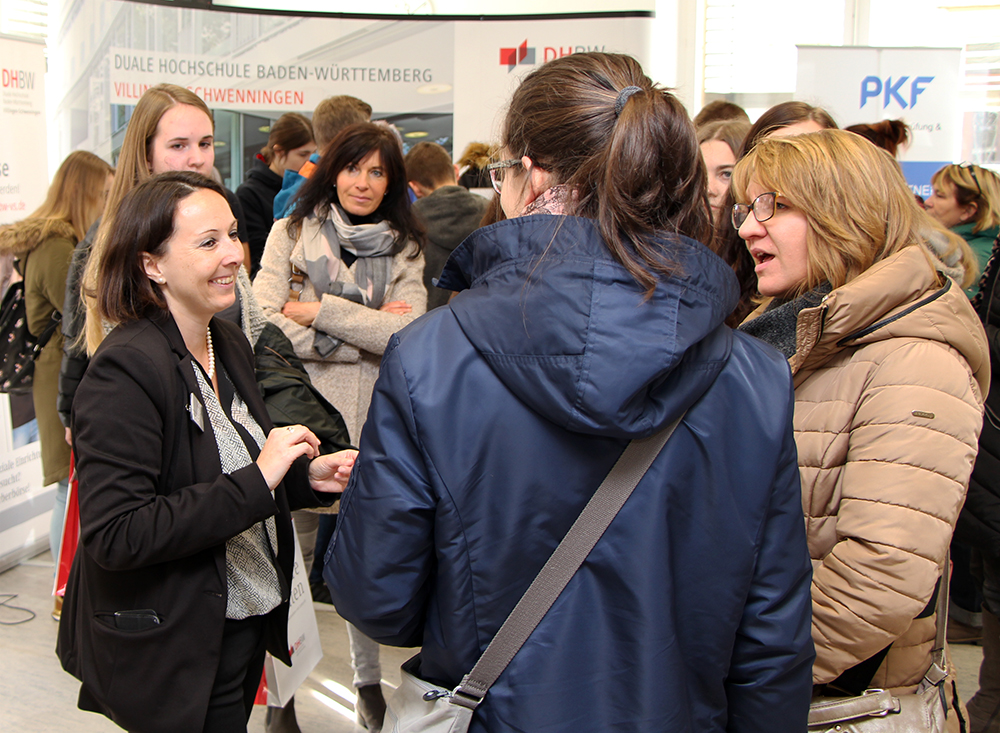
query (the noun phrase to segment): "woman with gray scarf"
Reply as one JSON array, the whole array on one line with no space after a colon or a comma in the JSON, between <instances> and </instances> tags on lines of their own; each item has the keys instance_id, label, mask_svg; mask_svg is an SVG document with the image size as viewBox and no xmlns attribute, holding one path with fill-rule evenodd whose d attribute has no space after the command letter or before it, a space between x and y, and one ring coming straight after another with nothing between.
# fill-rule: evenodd
<instances>
[{"instance_id":1,"label":"woman with gray scarf","mask_svg":"<svg viewBox=\"0 0 1000 733\"><path fill-rule=\"evenodd\" d=\"M352 441L359 440L384 349L392 335L426 310L426 292L422 281L424 232L409 208L403 155L399 142L388 128L365 122L347 127L332 141L313 174L298 195L297 205L291 217L276 222L268 238L253 289L265 315L286 333L316 387L342 413ZM377 645L349 626L359 722L374 731L380 728L384 709L379 682L381 677Z\"/></svg>"}]
</instances>

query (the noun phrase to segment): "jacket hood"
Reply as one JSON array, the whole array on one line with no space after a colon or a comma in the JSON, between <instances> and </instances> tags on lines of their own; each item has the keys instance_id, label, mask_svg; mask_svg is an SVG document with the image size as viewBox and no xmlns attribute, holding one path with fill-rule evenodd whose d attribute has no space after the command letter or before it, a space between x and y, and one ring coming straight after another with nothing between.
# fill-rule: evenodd
<instances>
[{"instance_id":1,"label":"jacket hood","mask_svg":"<svg viewBox=\"0 0 1000 733\"><path fill-rule=\"evenodd\" d=\"M77 239L75 231L69 223L59 219L50 219L38 218L36 219L27 219L12 225L0 233L0 254L11 254L15 256L19 256L29 252L38 247L46 239L55 237L67 239L75 243Z\"/></svg>"},{"instance_id":2,"label":"jacket hood","mask_svg":"<svg viewBox=\"0 0 1000 733\"><path fill-rule=\"evenodd\" d=\"M434 222L432 237L435 244L447 250L454 250L478 224L489 201L459 186L455 185L440 187L429 195L414 203L414 210L427 220Z\"/></svg>"},{"instance_id":3,"label":"jacket hood","mask_svg":"<svg viewBox=\"0 0 1000 733\"><path fill-rule=\"evenodd\" d=\"M820 306L801 312L799 316L799 343L797 353L790 360L793 372L818 367L841 349L893 338L912 337L936 341L952 347L964 357L978 382L982 395L987 394L990 378L987 340L981 322L958 284L928 266L928 259L921 247L912 246L876 264L854 280L828 294ZM807 327L809 320L818 323L818 329ZM809 348L810 333L819 333Z\"/></svg>"},{"instance_id":4,"label":"jacket hood","mask_svg":"<svg viewBox=\"0 0 1000 733\"><path fill-rule=\"evenodd\" d=\"M449 304L465 335L509 390L538 413L569 431L627 439L647 436L681 414L710 387L730 355L733 334L723 323L738 301L738 286L732 269L700 243L681 237L661 239L665 252L678 267L675 276L664 279L647 302L640 287L608 251L593 220L578 217L538 215L508 220L477 230L454 251L439 280L444 288L464 291Z\"/></svg>"}]
</instances>

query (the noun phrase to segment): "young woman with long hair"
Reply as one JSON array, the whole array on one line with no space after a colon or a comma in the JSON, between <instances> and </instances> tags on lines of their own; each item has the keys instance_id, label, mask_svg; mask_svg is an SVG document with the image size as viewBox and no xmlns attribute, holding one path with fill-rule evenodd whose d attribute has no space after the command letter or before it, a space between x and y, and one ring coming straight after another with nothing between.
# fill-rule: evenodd
<instances>
[{"instance_id":1,"label":"young woman with long hair","mask_svg":"<svg viewBox=\"0 0 1000 733\"><path fill-rule=\"evenodd\" d=\"M214 119L204 100L186 88L171 84L161 84L147 89L138 102L129 121L118 159L117 175L107 199L107 214L113 214L124 196L137 185L153 175L182 169L209 176L214 164ZM96 279L104 243L109 234L106 217L87 233L74 252L67 281L63 329L66 339L59 381L59 413L64 425L68 428L74 393L88 363L87 353L96 349L105 336L105 325L97 315L93 296L82 297L84 292L96 293ZM240 226L240 240L246 241L241 209L234 193L223 189Z\"/></svg>"},{"instance_id":2,"label":"young woman with long hair","mask_svg":"<svg viewBox=\"0 0 1000 733\"><path fill-rule=\"evenodd\" d=\"M679 100L653 83L630 56L580 52L546 63L525 77L510 101L492 174L506 219L477 230L453 253L440 280L459 295L394 336L386 352L360 443L360 459L344 499L325 572L338 612L382 643L423 648L408 668L417 676L452 690L466 675L630 441L649 437L683 416L676 431L551 609L475 710L470 731L805 730L813 651L809 635L809 568L791 429L791 383L787 367L773 351L723 325L739 297L732 269L700 243L713 232L705 172L693 126Z\"/></svg>"},{"instance_id":3,"label":"young woman with long hair","mask_svg":"<svg viewBox=\"0 0 1000 733\"><path fill-rule=\"evenodd\" d=\"M44 330L55 312L63 312L68 269L75 245L102 214L114 176L113 167L97 156L87 151L75 151L65 159L54 176L44 203L26 219L0 232L0 253L10 253L18 257L18 268L25 281L25 301L29 331L37 336ZM57 565L67 497L70 453L56 407L59 373L63 344L63 334L57 329L36 360L32 388L35 415L38 422L44 485L57 484L56 497L50 528L50 549Z\"/></svg>"}]
</instances>

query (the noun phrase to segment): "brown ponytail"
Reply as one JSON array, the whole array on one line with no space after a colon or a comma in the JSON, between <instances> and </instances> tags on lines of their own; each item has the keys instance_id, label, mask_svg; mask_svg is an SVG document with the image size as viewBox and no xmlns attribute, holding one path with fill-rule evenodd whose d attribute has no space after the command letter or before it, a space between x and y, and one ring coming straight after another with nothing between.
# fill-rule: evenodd
<instances>
[{"instance_id":1,"label":"brown ponytail","mask_svg":"<svg viewBox=\"0 0 1000 733\"><path fill-rule=\"evenodd\" d=\"M503 145L514 158L526 155L577 194L568 213L594 219L611 253L651 295L659 278L671 274L675 268L668 251L656 240L666 234L683 235L706 243L712 234L712 218L707 196L707 180L693 126L683 106L672 94L653 85L634 58L623 55L592 52L573 54L547 63L527 76L513 96L502 131ZM631 96L620 94L626 87L639 87ZM623 98L616 116L616 102Z\"/></svg>"},{"instance_id":2,"label":"brown ponytail","mask_svg":"<svg viewBox=\"0 0 1000 733\"><path fill-rule=\"evenodd\" d=\"M857 134L867 139L877 146L889 152L893 157L897 156L899 147L908 143L910 139L910 127L901 120L883 120L875 123L867 124L862 123L845 127L847 131Z\"/></svg>"}]
</instances>

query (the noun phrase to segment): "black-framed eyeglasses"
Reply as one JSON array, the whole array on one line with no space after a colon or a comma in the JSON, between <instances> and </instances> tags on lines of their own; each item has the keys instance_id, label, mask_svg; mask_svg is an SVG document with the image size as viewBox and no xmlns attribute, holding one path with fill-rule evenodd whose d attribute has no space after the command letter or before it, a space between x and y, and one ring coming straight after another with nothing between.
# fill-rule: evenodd
<instances>
[{"instance_id":1,"label":"black-framed eyeglasses","mask_svg":"<svg viewBox=\"0 0 1000 733\"><path fill-rule=\"evenodd\" d=\"M756 220L762 223L773 217L776 208L775 203L776 198L779 194L775 192L765 192L756 197L751 204L734 204L732 208L731 219L733 227L738 230L746 220L752 211Z\"/></svg>"},{"instance_id":2,"label":"black-framed eyeglasses","mask_svg":"<svg viewBox=\"0 0 1000 733\"><path fill-rule=\"evenodd\" d=\"M969 163L961 163L957 167L969 172L977 188L979 197L983 195L982 189L975 172L975 164Z\"/></svg>"},{"instance_id":3,"label":"black-framed eyeglasses","mask_svg":"<svg viewBox=\"0 0 1000 733\"><path fill-rule=\"evenodd\" d=\"M488 164L486 170L488 171L493 189L499 194L501 190L504 177L504 170L521 164L521 159L508 159Z\"/></svg>"}]
</instances>

